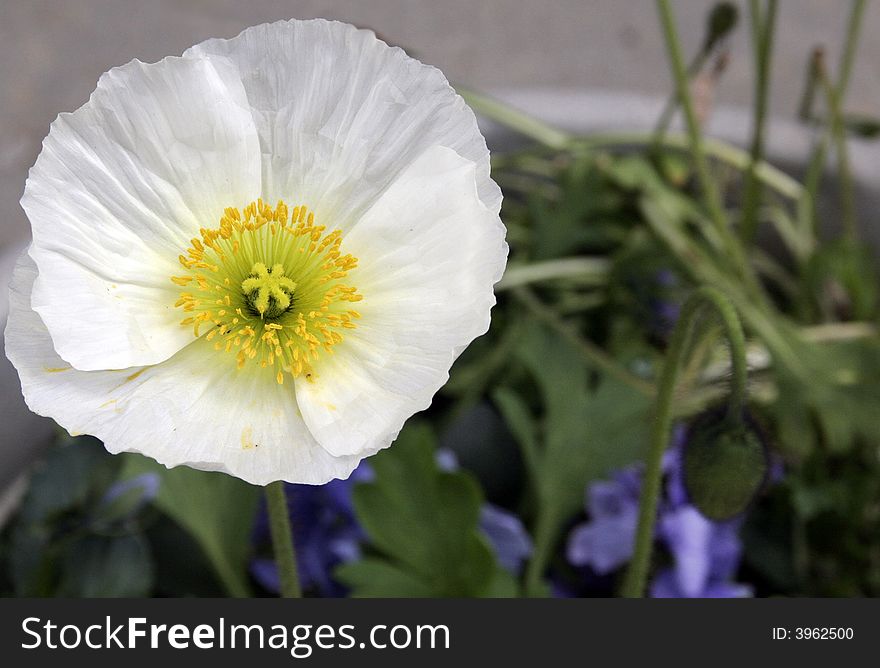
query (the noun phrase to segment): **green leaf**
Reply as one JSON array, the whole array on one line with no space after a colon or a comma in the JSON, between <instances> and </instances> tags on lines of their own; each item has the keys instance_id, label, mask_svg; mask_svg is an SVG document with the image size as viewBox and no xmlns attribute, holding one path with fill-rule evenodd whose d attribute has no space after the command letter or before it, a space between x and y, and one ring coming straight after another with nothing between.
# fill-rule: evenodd
<instances>
[{"instance_id":1,"label":"green leaf","mask_svg":"<svg viewBox=\"0 0 880 668\"><path fill-rule=\"evenodd\" d=\"M86 536L73 543L66 552L62 564L62 579L57 593L61 596L84 598L115 597L144 597L151 594L154 580L154 567L148 544L141 535L127 535L119 537Z\"/></svg>"},{"instance_id":2,"label":"green leaf","mask_svg":"<svg viewBox=\"0 0 880 668\"><path fill-rule=\"evenodd\" d=\"M815 343L797 341L797 354L809 371L807 379L802 382L778 369L777 375L780 391L778 400L774 406L780 430L780 445L784 451L799 455L805 454L815 438L809 435L809 427L818 426L821 437L827 450L832 453L848 453L861 438L872 444L880 441L880 423L877 419L877 397L880 393L880 340L876 337L846 341ZM797 439L809 439L805 444Z\"/></svg>"},{"instance_id":3,"label":"green leaf","mask_svg":"<svg viewBox=\"0 0 880 668\"><path fill-rule=\"evenodd\" d=\"M56 577L56 571L54 563L55 551L51 545L51 529L40 523L28 524L18 521L11 532L9 562L9 574L17 597L44 597L52 595Z\"/></svg>"},{"instance_id":4,"label":"green leaf","mask_svg":"<svg viewBox=\"0 0 880 668\"><path fill-rule=\"evenodd\" d=\"M193 536L168 516L157 512L155 520L151 522L145 533L146 537L150 544L156 568L154 595L162 597L196 597L205 598L225 596L225 591L215 575L213 567Z\"/></svg>"},{"instance_id":5,"label":"green leaf","mask_svg":"<svg viewBox=\"0 0 880 668\"><path fill-rule=\"evenodd\" d=\"M536 423L528 407L518 394L510 388L504 387L498 387L492 394L493 400L505 421L510 431L520 446L523 458L533 478L538 478L539 454L539 448Z\"/></svg>"},{"instance_id":6,"label":"green leaf","mask_svg":"<svg viewBox=\"0 0 880 668\"><path fill-rule=\"evenodd\" d=\"M874 337L857 340L809 345L813 357L814 379L806 395L810 398L830 450L839 452L849 450L860 437L871 443L880 442L880 423L877 419L877 397L880 392L880 339Z\"/></svg>"},{"instance_id":7,"label":"green leaf","mask_svg":"<svg viewBox=\"0 0 880 668\"><path fill-rule=\"evenodd\" d=\"M519 583L511 573L502 568L497 568L495 574L491 582L488 591L483 595L487 598L516 598L521 595Z\"/></svg>"},{"instance_id":8,"label":"green leaf","mask_svg":"<svg viewBox=\"0 0 880 668\"><path fill-rule=\"evenodd\" d=\"M626 212L626 200L623 193L608 187L607 180L596 166L597 159L592 153L574 159L571 165L558 174L559 196L551 200L538 192L532 192L528 200L529 216L532 228L531 239L531 260L548 260L577 254L583 251L599 252L614 249L625 237L627 228L631 225L632 219ZM609 156L602 156L603 160L610 161Z\"/></svg>"},{"instance_id":9,"label":"green leaf","mask_svg":"<svg viewBox=\"0 0 880 668\"><path fill-rule=\"evenodd\" d=\"M538 456L541 501L553 509L552 515L562 521L581 510L586 484L642 457L647 447L649 400L643 395L610 377L601 378L596 388L591 387L589 371L580 355L569 343L547 328L535 325L524 335L518 355L536 380L543 402L544 444ZM510 424L515 434L523 429Z\"/></svg>"},{"instance_id":10,"label":"green leaf","mask_svg":"<svg viewBox=\"0 0 880 668\"><path fill-rule=\"evenodd\" d=\"M352 596L358 598L377 598L381 597L400 598L426 598L434 595L433 588L411 572L379 558L366 558L359 561L340 565L335 572L335 578L352 589Z\"/></svg>"},{"instance_id":11,"label":"green leaf","mask_svg":"<svg viewBox=\"0 0 880 668\"><path fill-rule=\"evenodd\" d=\"M108 483L120 462L109 456L99 441L86 437L67 440L62 446L50 450L45 459L38 463L18 518L26 522L48 522L60 514L81 508L97 490L102 490L104 481Z\"/></svg>"},{"instance_id":12,"label":"green leaf","mask_svg":"<svg viewBox=\"0 0 880 668\"><path fill-rule=\"evenodd\" d=\"M479 533L478 526L482 496L476 481L465 472L446 473L438 469L434 457L434 437L427 425L415 424L407 427L393 446L369 460L375 472L375 481L355 486L353 497L356 513L372 544L387 560L370 559L341 569L341 580L352 587L354 596L390 596L403 595L464 597L485 595L489 591L497 568L493 554Z\"/></svg>"},{"instance_id":13,"label":"green leaf","mask_svg":"<svg viewBox=\"0 0 880 668\"><path fill-rule=\"evenodd\" d=\"M845 239L824 244L812 257L806 269L805 275L807 291L817 299L820 311L828 320L871 320L877 315L878 299L878 282L876 266L872 252L868 246Z\"/></svg>"},{"instance_id":14,"label":"green leaf","mask_svg":"<svg viewBox=\"0 0 880 668\"><path fill-rule=\"evenodd\" d=\"M230 595L240 597L249 596L247 561L250 555L250 535L260 493L260 489L223 473L198 471L184 466L167 469L150 459L137 455L127 455L123 480L154 470L161 475L161 483L154 504L194 537Z\"/></svg>"},{"instance_id":15,"label":"green leaf","mask_svg":"<svg viewBox=\"0 0 880 668\"><path fill-rule=\"evenodd\" d=\"M779 391L779 398L772 407L774 413L777 435L776 446L785 456L794 460L800 460L815 449L817 436L810 406L804 400L802 396L802 386L792 374L785 373L784 369L778 369L776 378Z\"/></svg>"},{"instance_id":16,"label":"green leaf","mask_svg":"<svg viewBox=\"0 0 880 668\"><path fill-rule=\"evenodd\" d=\"M655 168L645 157L634 155L625 155L608 161L603 167L606 175L618 186L627 190L635 191L644 190L653 191L664 190L665 186Z\"/></svg>"},{"instance_id":17,"label":"green leaf","mask_svg":"<svg viewBox=\"0 0 880 668\"><path fill-rule=\"evenodd\" d=\"M512 432L519 439L524 452L535 450L532 460L538 504L533 531L535 550L526 577L527 595L543 595L548 590L541 578L551 558L565 523L582 509L585 488L590 482L632 462L644 455L648 439L648 399L628 386L610 377L602 377L597 384L591 384L591 374L579 352L557 333L537 324L531 324L523 336L517 355L537 384L543 409L541 418L528 415L527 404L511 390L495 393L494 397ZM541 425L542 438L534 440L537 424Z\"/></svg>"}]
</instances>

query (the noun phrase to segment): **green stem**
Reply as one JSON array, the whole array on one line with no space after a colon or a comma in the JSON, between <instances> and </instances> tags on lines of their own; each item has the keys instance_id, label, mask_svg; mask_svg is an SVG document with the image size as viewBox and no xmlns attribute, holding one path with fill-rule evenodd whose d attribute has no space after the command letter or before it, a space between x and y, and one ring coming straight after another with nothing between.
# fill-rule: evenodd
<instances>
[{"instance_id":1,"label":"green stem","mask_svg":"<svg viewBox=\"0 0 880 668\"><path fill-rule=\"evenodd\" d=\"M234 598L248 598L252 596L252 592L249 589L246 582L242 577L240 571L233 566L228 560L225 555L215 555L211 562L228 595Z\"/></svg>"},{"instance_id":2,"label":"green stem","mask_svg":"<svg viewBox=\"0 0 880 668\"><path fill-rule=\"evenodd\" d=\"M673 415L672 409L677 379L701 308L707 306L715 310L720 316L729 347L732 363L732 374L729 412L731 416L740 416L745 406L747 387L747 365L744 334L734 308L724 294L714 288L705 286L698 289L685 304L673 335L662 373L656 400L650 445L642 489L634 552L621 593L628 598L643 597L648 574L662 479L662 458L669 440Z\"/></svg>"},{"instance_id":3,"label":"green stem","mask_svg":"<svg viewBox=\"0 0 880 668\"><path fill-rule=\"evenodd\" d=\"M283 481L276 481L266 486L265 491L270 528L275 557L280 579L281 596L287 598L298 598L302 596L293 541L293 536L289 518L289 511Z\"/></svg>"},{"instance_id":4,"label":"green stem","mask_svg":"<svg viewBox=\"0 0 880 668\"><path fill-rule=\"evenodd\" d=\"M769 79L773 38L777 8L777 0L768 0L766 11L763 17L759 0L750 0L750 8L755 67L755 85L754 124L750 155L751 157L745 180L741 232L744 243L750 244L754 237L758 223L758 214L762 192L762 186L757 176L757 165L763 160L764 132L768 101Z\"/></svg>"},{"instance_id":5,"label":"green stem","mask_svg":"<svg viewBox=\"0 0 880 668\"><path fill-rule=\"evenodd\" d=\"M754 297L763 300L763 294L756 278L745 258L742 248L728 226L721 198L716 184L711 175L703 146L702 135L694 108L671 6L668 0L657 0L657 3L669 60L672 67L676 88L684 114L693 162L707 211L716 231L732 261L734 267Z\"/></svg>"},{"instance_id":6,"label":"green stem","mask_svg":"<svg viewBox=\"0 0 880 668\"><path fill-rule=\"evenodd\" d=\"M650 146L655 139L654 133L641 131L624 131L622 132L601 132L572 138L568 148L573 151L579 150L608 149ZM797 180L765 161L761 161L756 166L756 177L765 185L784 198L797 201L803 196L804 188ZM727 142L711 137L703 137L703 148L706 156L738 171L746 171L751 161L749 153ZM536 153L536 149L530 148L527 152L496 154L492 156L493 170L522 167L522 161L531 158L537 158L549 165L549 159L559 157L548 152L546 156ZM662 139L662 148L670 150L685 151L689 149L689 140L686 134L676 132L665 134ZM546 171L539 174L543 178L552 176L555 172Z\"/></svg>"},{"instance_id":7,"label":"green stem","mask_svg":"<svg viewBox=\"0 0 880 668\"><path fill-rule=\"evenodd\" d=\"M539 515L535 524L534 539L535 546L532 557L528 562L524 579L526 595L532 597L539 596L542 592L542 580L553 553L553 549L560 526L559 518L549 512L543 511ZM542 503L541 508L547 508L547 505Z\"/></svg>"},{"instance_id":8,"label":"green stem","mask_svg":"<svg viewBox=\"0 0 880 668\"><path fill-rule=\"evenodd\" d=\"M814 235L818 232L817 198L822 174L825 164L830 137L834 135L832 127L833 119L830 119L828 127L818 140L810 160L805 181L805 190L799 208L803 227L809 227ZM864 12L867 4L865 0L853 0L848 20L837 84L833 86L834 92L833 96L841 107L845 98L858 45ZM814 50L811 62L811 78L816 85L824 68L824 52L818 48ZM833 110L829 110L829 114L833 114Z\"/></svg>"},{"instance_id":9,"label":"green stem","mask_svg":"<svg viewBox=\"0 0 880 668\"><path fill-rule=\"evenodd\" d=\"M837 93L842 101L848 86L858 44L860 32L863 22L863 17L867 4L867 0L854 0L852 4L846 32L843 44L844 48L841 58L841 62L837 85Z\"/></svg>"},{"instance_id":10,"label":"green stem","mask_svg":"<svg viewBox=\"0 0 880 668\"><path fill-rule=\"evenodd\" d=\"M804 193L798 207L799 215L802 219L801 227L805 230L809 230L815 239L818 234L818 217L817 213L818 193L827 157L829 142L829 134L826 130L818 137L809 161L804 180ZM812 54L810 67L812 71L812 76L818 83L821 60L824 56L822 49L815 49Z\"/></svg>"},{"instance_id":11,"label":"green stem","mask_svg":"<svg viewBox=\"0 0 880 668\"><path fill-rule=\"evenodd\" d=\"M811 58L808 64L805 84L798 110L798 116L801 121L806 122L810 122L814 120L813 115L813 107L816 95L818 84L815 67Z\"/></svg>"},{"instance_id":12,"label":"green stem","mask_svg":"<svg viewBox=\"0 0 880 668\"><path fill-rule=\"evenodd\" d=\"M509 267L495 288L496 293L531 283L562 279L575 279L593 285L602 285L606 283L611 264L609 259L602 257L573 257L550 260L524 265Z\"/></svg>"},{"instance_id":13,"label":"green stem","mask_svg":"<svg viewBox=\"0 0 880 668\"><path fill-rule=\"evenodd\" d=\"M651 151L654 155L658 155L662 150L666 134L678 105L678 97L674 92L667 99L663 109L654 129L651 145ZM694 57L687 69L687 74L689 80L701 70L712 51L702 48Z\"/></svg>"},{"instance_id":14,"label":"green stem","mask_svg":"<svg viewBox=\"0 0 880 668\"><path fill-rule=\"evenodd\" d=\"M868 322L833 322L801 328L801 335L805 340L815 342L844 341L877 336L880 332L876 324Z\"/></svg>"},{"instance_id":15,"label":"green stem","mask_svg":"<svg viewBox=\"0 0 880 668\"><path fill-rule=\"evenodd\" d=\"M692 278L695 283L712 285L722 290L734 303L750 327L763 341L774 357L775 362L781 365L804 382L809 382L807 372L792 343L797 338L786 320L773 309L765 304L755 302L742 288L741 283L720 269L717 265L691 237L664 203L644 197L640 204L640 210L654 233L680 261L682 267Z\"/></svg>"},{"instance_id":16,"label":"green stem","mask_svg":"<svg viewBox=\"0 0 880 668\"><path fill-rule=\"evenodd\" d=\"M841 206L841 222L844 234L848 238L853 239L857 236L856 223L854 183L850 166L847 141L841 101L837 87L832 84L823 60L819 58L817 65L817 77L826 99L829 117L830 134L833 138L837 155L838 169L841 190L840 194Z\"/></svg>"},{"instance_id":17,"label":"green stem","mask_svg":"<svg viewBox=\"0 0 880 668\"><path fill-rule=\"evenodd\" d=\"M555 149L565 148L572 138L566 133L554 128L531 116L515 109L504 103L474 91L458 88L457 91L475 112L518 132L542 144Z\"/></svg>"},{"instance_id":18,"label":"green stem","mask_svg":"<svg viewBox=\"0 0 880 668\"><path fill-rule=\"evenodd\" d=\"M797 201L803 194L803 188L797 180L765 161L756 164L756 176L765 185L783 197ZM601 133L578 139L578 142L589 148L639 147L649 145L654 138L650 133L638 132L617 132L613 133ZM724 141L708 137L703 139L703 148L705 155L738 171L747 170L751 160L749 153ZM686 150L690 147L688 136L680 133L669 133L663 137L663 147L667 149Z\"/></svg>"}]
</instances>

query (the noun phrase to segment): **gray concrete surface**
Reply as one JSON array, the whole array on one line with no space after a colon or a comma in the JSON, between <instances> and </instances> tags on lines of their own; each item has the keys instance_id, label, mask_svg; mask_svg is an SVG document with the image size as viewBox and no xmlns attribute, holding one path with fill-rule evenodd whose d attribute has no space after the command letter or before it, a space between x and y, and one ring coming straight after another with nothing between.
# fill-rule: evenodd
<instances>
[{"instance_id":1,"label":"gray concrete surface","mask_svg":"<svg viewBox=\"0 0 880 668\"><path fill-rule=\"evenodd\" d=\"M87 99L101 73L134 57L151 62L211 36L232 36L248 25L288 17L324 17L344 20L375 30L388 41L403 46L424 61L438 66L455 82L482 89L526 87L558 87L576 89L618 89L656 95L667 92L669 80L653 2L646 0L556 0L530 3L513 0L0 0L0 246L27 237L27 224L17 204L28 168L33 163L48 125L58 112L74 110ZM797 103L807 54L814 43L827 44L833 65L841 43L847 2L831 0L781 0L771 107L776 114L791 115ZM880 112L880 4L872 4L866 14L862 47L851 86L848 107L865 113ZM747 104L751 95L750 44L743 23L732 42L732 58L716 99L721 104ZM705 12L712 0L678 0L674 4L688 52L696 48L701 38Z\"/></svg>"}]
</instances>

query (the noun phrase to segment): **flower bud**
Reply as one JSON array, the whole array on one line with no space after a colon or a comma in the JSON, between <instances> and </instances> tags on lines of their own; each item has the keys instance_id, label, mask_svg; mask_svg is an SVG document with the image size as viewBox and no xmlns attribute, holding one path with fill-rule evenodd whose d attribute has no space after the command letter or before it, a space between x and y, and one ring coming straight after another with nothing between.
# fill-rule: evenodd
<instances>
[{"instance_id":1,"label":"flower bud","mask_svg":"<svg viewBox=\"0 0 880 668\"><path fill-rule=\"evenodd\" d=\"M720 2L713 7L707 19L706 34L703 46L703 51L707 53L721 40L734 30L738 22L738 10L736 6L729 2Z\"/></svg>"},{"instance_id":2,"label":"flower bud","mask_svg":"<svg viewBox=\"0 0 880 668\"><path fill-rule=\"evenodd\" d=\"M685 488L692 504L707 518L717 521L725 520L742 513L761 490L766 480L769 466L767 449L756 425L748 416L730 417L725 409L713 409L700 416L690 428L683 456L683 474Z\"/></svg>"}]
</instances>

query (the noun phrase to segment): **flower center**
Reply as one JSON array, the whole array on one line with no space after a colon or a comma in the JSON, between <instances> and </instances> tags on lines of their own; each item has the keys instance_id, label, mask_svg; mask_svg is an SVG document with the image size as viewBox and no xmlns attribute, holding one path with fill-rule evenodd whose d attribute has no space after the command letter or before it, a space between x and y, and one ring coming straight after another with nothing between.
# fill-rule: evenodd
<instances>
[{"instance_id":1,"label":"flower center","mask_svg":"<svg viewBox=\"0 0 880 668\"><path fill-rule=\"evenodd\" d=\"M292 303L291 296L296 287L296 283L284 275L284 267L280 264L273 265L272 270L268 270L262 262L258 262L253 265L250 276L242 282L241 286L248 306L252 312L256 312L261 318L275 319L291 308Z\"/></svg>"},{"instance_id":2,"label":"flower center","mask_svg":"<svg viewBox=\"0 0 880 668\"><path fill-rule=\"evenodd\" d=\"M227 207L217 229L200 229L201 238L195 238L179 261L188 272L170 279L185 289L174 304L188 314L180 323L193 329L194 337L213 342L215 350L234 353L239 370L250 362L273 371L277 382L283 383L284 375L314 377L312 363L319 359L321 352L332 353L332 347L343 341L342 330L355 328L360 314L349 307L363 298L356 289L343 281L357 265L357 258L341 254L342 233L337 230L324 234L326 227L314 225L314 215L304 206L295 207L288 220L288 208L282 200L273 208L258 200L242 210Z\"/></svg>"}]
</instances>

